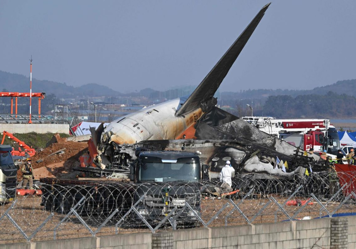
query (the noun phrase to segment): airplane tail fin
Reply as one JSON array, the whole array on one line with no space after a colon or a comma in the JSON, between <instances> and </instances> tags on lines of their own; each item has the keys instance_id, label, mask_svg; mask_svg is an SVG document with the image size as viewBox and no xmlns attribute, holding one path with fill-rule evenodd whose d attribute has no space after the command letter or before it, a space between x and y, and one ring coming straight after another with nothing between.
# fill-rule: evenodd
<instances>
[{"instance_id":1,"label":"airplane tail fin","mask_svg":"<svg viewBox=\"0 0 356 249\"><path fill-rule=\"evenodd\" d=\"M242 50L263 17L265 12L268 8L271 2L263 7L242 33L231 46L218 62L189 97L176 113L176 117L177 116L183 115L192 111L198 108L203 104L208 104L212 100L214 95L218 88Z\"/></svg>"}]
</instances>

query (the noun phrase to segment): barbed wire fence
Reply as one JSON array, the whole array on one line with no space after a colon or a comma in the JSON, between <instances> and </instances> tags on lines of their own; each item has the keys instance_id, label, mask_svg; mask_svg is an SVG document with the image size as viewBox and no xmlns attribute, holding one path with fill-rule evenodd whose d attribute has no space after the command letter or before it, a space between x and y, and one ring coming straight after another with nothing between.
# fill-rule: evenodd
<instances>
[{"instance_id":1,"label":"barbed wire fence","mask_svg":"<svg viewBox=\"0 0 356 249\"><path fill-rule=\"evenodd\" d=\"M84 185L77 185L41 184L42 195L17 196L13 203L3 203L0 207L0 243L7 243L96 236L124 233L150 232L155 233L159 230L167 230L186 229L196 227L214 227L275 222L330 217L341 215L353 215L356 211L356 190L354 184L355 175L348 173L337 173L331 172L312 173L308 176L296 176L292 179L287 180L273 179L256 179L256 175L240 176L234 177L233 188L240 190L226 194L221 190L219 182L186 183L173 182L161 183L148 183L137 185L120 182L113 182L108 183L96 182Z\"/></svg>"}]
</instances>

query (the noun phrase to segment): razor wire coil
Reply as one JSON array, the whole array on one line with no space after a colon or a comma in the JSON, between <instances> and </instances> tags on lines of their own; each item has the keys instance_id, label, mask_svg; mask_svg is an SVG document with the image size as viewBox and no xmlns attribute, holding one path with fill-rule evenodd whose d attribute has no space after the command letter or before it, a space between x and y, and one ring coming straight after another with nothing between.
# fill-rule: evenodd
<instances>
[{"instance_id":1,"label":"razor wire coil","mask_svg":"<svg viewBox=\"0 0 356 249\"><path fill-rule=\"evenodd\" d=\"M239 175L234 178L232 188L240 190L229 193L224 193L221 188L221 183L217 181L201 182L177 182L132 184L127 182L114 182L104 183L98 181L83 185L66 185L41 183L42 196L17 196L13 203L3 203L0 207L0 243L50 239L95 236L102 234L127 233L144 231L148 229L152 232L159 230L185 229L202 226L207 227L239 225L256 223L277 222L286 220L319 218L343 214L352 214L356 212L356 191L354 181L355 175L347 173L337 173L330 171L297 176L292 179L260 179L253 175Z\"/></svg>"}]
</instances>

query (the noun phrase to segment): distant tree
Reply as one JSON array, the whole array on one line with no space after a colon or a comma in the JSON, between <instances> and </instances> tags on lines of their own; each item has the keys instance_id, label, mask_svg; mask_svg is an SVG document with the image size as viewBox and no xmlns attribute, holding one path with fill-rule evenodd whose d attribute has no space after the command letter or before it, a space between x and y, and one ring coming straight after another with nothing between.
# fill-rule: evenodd
<instances>
[{"instance_id":1,"label":"distant tree","mask_svg":"<svg viewBox=\"0 0 356 249\"><path fill-rule=\"evenodd\" d=\"M354 111L356 108L356 97L350 96L344 94L340 95L330 91L324 95L302 95L294 97L284 95L278 96L269 96L263 108L263 112L265 115L272 116L279 118L296 118L305 117L314 118L347 117L355 117Z\"/></svg>"}]
</instances>

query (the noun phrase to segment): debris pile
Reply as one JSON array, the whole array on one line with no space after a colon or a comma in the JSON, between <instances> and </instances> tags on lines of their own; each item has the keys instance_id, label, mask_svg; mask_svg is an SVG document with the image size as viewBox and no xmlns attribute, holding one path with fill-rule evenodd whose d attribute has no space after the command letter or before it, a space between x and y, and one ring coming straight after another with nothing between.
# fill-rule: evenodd
<instances>
[{"instance_id":1,"label":"debris pile","mask_svg":"<svg viewBox=\"0 0 356 249\"><path fill-rule=\"evenodd\" d=\"M41 151L36 153L36 155L32 157L32 165L34 173L34 178L37 180L41 178L48 177L53 177L60 178L65 176L70 178L71 174L77 174L71 170L74 166L79 164L79 156L86 152L88 146L86 142L76 142L68 141L64 138L61 138L59 134L56 134L47 145L50 145ZM18 172L18 179L21 180L22 176L21 169Z\"/></svg>"}]
</instances>

